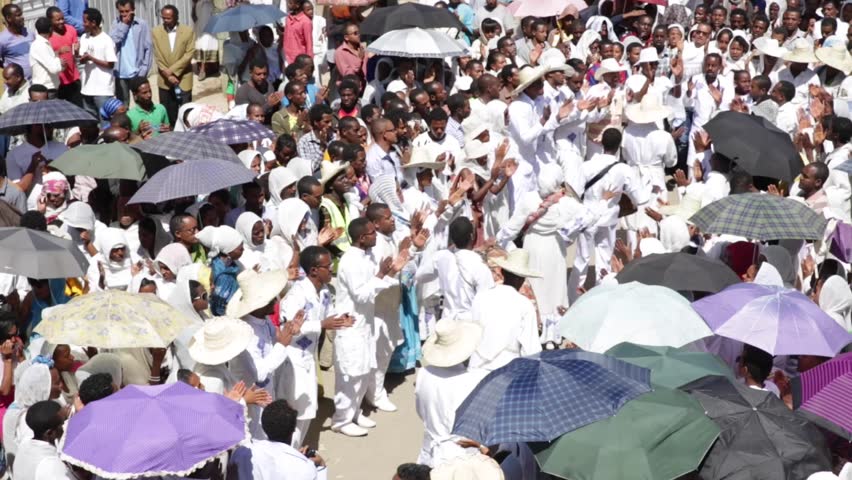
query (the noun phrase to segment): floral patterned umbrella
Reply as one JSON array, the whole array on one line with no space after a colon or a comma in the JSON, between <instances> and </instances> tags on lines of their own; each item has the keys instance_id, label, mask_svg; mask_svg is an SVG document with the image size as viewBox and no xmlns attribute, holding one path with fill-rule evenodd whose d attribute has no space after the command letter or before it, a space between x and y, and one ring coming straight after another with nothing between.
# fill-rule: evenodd
<instances>
[{"instance_id":1,"label":"floral patterned umbrella","mask_svg":"<svg viewBox=\"0 0 852 480\"><path fill-rule=\"evenodd\" d=\"M117 290L108 290L76 297L66 304L49 308L44 311L42 320L34 330L53 344L69 344L102 348L166 348L182 330L193 322L178 310L151 294L135 294Z\"/></svg>"}]
</instances>

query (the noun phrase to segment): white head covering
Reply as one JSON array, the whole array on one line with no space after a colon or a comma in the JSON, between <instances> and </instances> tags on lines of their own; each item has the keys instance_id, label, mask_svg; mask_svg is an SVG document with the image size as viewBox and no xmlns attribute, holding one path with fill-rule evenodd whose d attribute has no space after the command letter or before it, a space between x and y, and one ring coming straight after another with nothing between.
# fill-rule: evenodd
<instances>
[{"instance_id":1,"label":"white head covering","mask_svg":"<svg viewBox=\"0 0 852 480\"><path fill-rule=\"evenodd\" d=\"M299 227L310 211L310 207L303 201L297 198L290 198L282 201L278 208L278 229L285 242L293 248L292 241L293 236L299 236Z\"/></svg>"},{"instance_id":2,"label":"white head covering","mask_svg":"<svg viewBox=\"0 0 852 480\"><path fill-rule=\"evenodd\" d=\"M162 248L155 259L155 262L163 263L167 267L176 275L183 266L191 264L192 260L190 255L186 248L181 243L172 243Z\"/></svg>"},{"instance_id":3,"label":"white head covering","mask_svg":"<svg viewBox=\"0 0 852 480\"><path fill-rule=\"evenodd\" d=\"M209 249L209 257L214 258L222 254L227 254L237 249L243 242L243 238L234 228L227 226L222 226L216 227L208 226L201 230L197 235L198 240Z\"/></svg>"},{"instance_id":4,"label":"white head covering","mask_svg":"<svg viewBox=\"0 0 852 480\"><path fill-rule=\"evenodd\" d=\"M282 200L281 195L282 190L298 181L295 174L289 169L285 167L278 167L271 170L268 178L269 182L270 201L274 207L281 204Z\"/></svg>"},{"instance_id":5,"label":"white head covering","mask_svg":"<svg viewBox=\"0 0 852 480\"><path fill-rule=\"evenodd\" d=\"M819 306L831 317L847 331L852 331L852 319L850 319L850 312L852 312L852 292L846 281L840 276L834 275L827 279L822 286L819 297Z\"/></svg>"},{"instance_id":6,"label":"white head covering","mask_svg":"<svg viewBox=\"0 0 852 480\"><path fill-rule=\"evenodd\" d=\"M594 42L602 40L600 34L596 31L589 29L587 29L581 36L575 48L571 49L571 57L576 58L586 63L590 54L591 54L590 47Z\"/></svg>"},{"instance_id":7,"label":"white head covering","mask_svg":"<svg viewBox=\"0 0 852 480\"><path fill-rule=\"evenodd\" d=\"M659 254L668 253L662 243L658 239L654 238L643 238L639 243L639 249L642 256L643 257L654 254Z\"/></svg>"},{"instance_id":8,"label":"white head covering","mask_svg":"<svg viewBox=\"0 0 852 480\"><path fill-rule=\"evenodd\" d=\"M127 289L131 282L132 278L130 252L126 251L123 261L117 263L111 259L110 254L113 249L123 247L127 248L128 244L126 237L123 230L116 228L108 227L99 231L95 240L95 246L99 253L98 261L104 265L105 283L105 288L110 289Z\"/></svg>"},{"instance_id":9,"label":"white head covering","mask_svg":"<svg viewBox=\"0 0 852 480\"><path fill-rule=\"evenodd\" d=\"M68 206L68 208L59 215L59 219L66 225L72 227L87 230L90 232L94 232L96 217L91 207L86 202L74 202Z\"/></svg>"},{"instance_id":10,"label":"white head covering","mask_svg":"<svg viewBox=\"0 0 852 480\"><path fill-rule=\"evenodd\" d=\"M198 103L188 103L183 105L179 108L174 131L179 132L183 132L187 131L193 127L199 126L214 121L223 117L222 113L217 110L213 105ZM183 120L186 116L186 121ZM185 114L189 111L188 115Z\"/></svg>"},{"instance_id":11,"label":"white head covering","mask_svg":"<svg viewBox=\"0 0 852 480\"><path fill-rule=\"evenodd\" d=\"M607 25L607 31L608 39L613 42L619 42L614 30L612 22L608 17L598 15L590 17L586 23L586 30L592 30L595 32L600 33L602 25L605 24Z\"/></svg>"},{"instance_id":12,"label":"white head covering","mask_svg":"<svg viewBox=\"0 0 852 480\"><path fill-rule=\"evenodd\" d=\"M238 154L238 158L239 158L246 168L251 170L251 166L255 157L261 156L260 167L260 173L263 173L264 168L264 163L262 154L256 150L244 150Z\"/></svg>"},{"instance_id":13,"label":"white head covering","mask_svg":"<svg viewBox=\"0 0 852 480\"><path fill-rule=\"evenodd\" d=\"M554 164L546 164L541 167L538 178L538 193L542 198L546 198L563 187L564 181L564 174L562 168Z\"/></svg>"},{"instance_id":14,"label":"white head covering","mask_svg":"<svg viewBox=\"0 0 852 480\"><path fill-rule=\"evenodd\" d=\"M399 218L403 219L407 222L409 216L404 206L402 201L397 194L397 181L395 175L381 175L371 184L369 192L370 200L374 203L383 203L388 205L392 213Z\"/></svg>"},{"instance_id":15,"label":"white head covering","mask_svg":"<svg viewBox=\"0 0 852 480\"><path fill-rule=\"evenodd\" d=\"M238 218L235 225L238 233L240 234L247 249L255 251L262 251L264 244L256 245L252 244L252 231L255 224L263 220L253 212L243 212Z\"/></svg>"},{"instance_id":16,"label":"white head covering","mask_svg":"<svg viewBox=\"0 0 852 480\"><path fill-rule=\"evenodd\" d=\"M508 106L504 101L495 99L487 103L486 106L483 119L486 121L491 131L503 135L505 135L507 127L506 128L505 113Z\"/></svg>"},{"instance_id":17,"label":"white head covering","mask_svg":"<svg viewBox=\"0 0 852 480\"><path fill-rule=\"evenodd\" d=\"M6 412L3 421L3 444L7 454L15 454L20 443L33 437L33 432L25 423L25 419L28 408L40 401L49 400L52 382L49 364L28 361L19 365L14 373L15 387L14 402Z\"/></svg>"},{"instance_id":18,"label":"white head covering","mask_svg":"<svg viewBox=\"0 0 852 480\"><path fill-rule=\"evenodd\" d=\"M781 26L782 22L782 18L787 8L787 4L786 0L770 0L766 2L765 11L766 18L770 18L770 8L772 4L778 4L780 8L779 9L778 15L774 23L773 22L767 30L767 34L771 33L772 28Z\"/></svg>"},{"instance_id":19,"label":"white head covering","mask_svg":"<svg viewBox=\"0 0 852 480\"><path fill-rule=\"evenodd\" d=\"M89 377L94 374L107 373L112 377L113 382L116 386L121 387L123 379L121 361L119 357L114 353L102 352L94 356L85 364L78 369L75 373L77 380L80 384Z\"/></svg>"},{"instance_id":20,"label":"white head covering","mask_svg":"<svg viewBox=\"0 0 852 480\"><path fill-rule=\"evenodd\" d=\"M684 220L677 216L668 216L660 222L660 240L664 248L669 252L678 252L690 244L690 237L688 227Z\"/></svg>"}]
</instances>

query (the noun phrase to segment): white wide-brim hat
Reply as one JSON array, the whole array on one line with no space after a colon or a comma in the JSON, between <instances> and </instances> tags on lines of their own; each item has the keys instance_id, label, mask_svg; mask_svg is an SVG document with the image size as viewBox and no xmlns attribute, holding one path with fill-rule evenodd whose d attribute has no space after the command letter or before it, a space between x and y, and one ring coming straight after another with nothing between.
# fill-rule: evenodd
<instances>
[{"instance_id":1,"label":"white wide-brim hat","mask_svg":"<svg viewBox=\"0 0 852 480\"><path fill-rule=\"evenodd\" d=\"M546 72L545 69L538 67L529 67L520 69L519 75L520 83L518 87L511 92L514 97L522 92L532 84L538 80L541 80Z\"/></svg>"},{"instance_id":2,"label":"white wide-brim hat","mask_svg":"<svg viewBox=\"0 0 852 480\"><path fill-rule=\"evenodd\" d=\"M502 269L510 272L518 276L526 278L541 278L542 274L529 268L529 255L527 251L521 247L510 252L505 256L497 256L489 258L489 261L500 267Z\"/></svg>"},{"instance_id":3,"label":"white wide-brim hat","mask_svg":"<svg viewBox=\"0 0 852 480\"><path fill-rule=\"evenodd\" d=\"M460 364L469 358L479 345L482 334L482 328L479 324L467 321L459 321L444 319L437 322L434 333L425 341L422 349L424 361L429 365L440 367L450 367Z\"/></svg>"},{"instance_id":4,"label":"white wide-brim hat","mask_svg":"<svg viewBox=\"0 0 852 480\"><path fill-rule=\"evenodd\" d=\"M819 61L814 53L813 46L810 42L803 38L798 38L793 44L793 49L787 53L782 58L783 60L795 63L815 63Z\"/></svg>"},{"instance_id":5,"label":"white wide-brim hat","mask_svg":"<svg viewBox=\"0 0 852 480\"><path fill-rule=\"evenodd\" d=\"M641 102L628 105L625 109L625 114L629 121L638 124L646 124L658 122L669 117L673 113L671 108L660 104L658 97L653 94L645 94Z\"/></svg>"},{"instance_id":6,"label":"white wide-brim hat","mask_svg":"<svg viewBox=\"0 0 852 480\"><path fill-rule=\"evenodd\" d=\"M781 58L789 52L789 50L780 45L778 41L769 37L760 37L753 42L755 50L762 54L777 58Z\"/></svg>"},{"instance_id":7,"label":"white wide-brim hat","mask_svg":"<svg viewBox=\"0 0 852 480\"><path fill-rule=\"evenodd\" d=\"M343 162L337 161L333 162L325 161L321 161L321 177L319 181L324 190L327 183L339 174L346 171L350 166L348 162Z\"/></svg>"},{"instance_id":8,"label":"white wide-brim hat","mask_svg":"<svg viewBox=\"0 0 852 480\"><path fill-rule=\"evenodd\" d=\"M472 455L467 455L456 458L433 469L430 473L430 480L504 480L504 474L499 464L493 459L481 453L477 452Z\"/></svg>"},{"instance_id":9,"label":"white wide-brim hat","mask_svg":"<svg viewBox=\"0 0 852 480\"><path fill-rule=\"evenodd\" d=\"M419 147L416 147L412 150L412 154L410 160L407 164L402 165L402 168L417 168L441 170L445 167L446 163L444 162L437 161L436 158L427 146L423 146Z\"/></svg>"},{"instance_id":10,"label":"white wide-brim hat","mask_svg":"<svg viewBox=\"0 0 852 480\"><path fill-rule=\"evenodd\" d=\"M618 73L626 71L626 66L622 66L614 58L609 58L602 61L600 66L595 73L594 77L596 81L601 81L603 75L610 73Z\"/></svg>"},{"instance_id":11,"label":"white wide-brim hat","mask_svg":"<svg viewBox=\"0 0 852 480\"><path fill-rule=\"evenodd\" d=\"M652 47L648 47L640 50L640 54L638 64L651 63L659 63L659 56L656 48Z\"/></svg>"},{"instance_id":12,"label":"white wide-brim hat","mask_svg":"<svg viewBox=\"0 0 852 480\"><path fill-rule=\"evenodd\" d=\"M287 271L277 270L261 273L257 273L252 270L246 270L237 277L239 288L233 295L227 306L226 311L227 316L234 318L241 318L256 310L266 306L279 295L286 286L288 281Z\"/></svg>"},{"instance_id":13,"label":"white wide-brim hat","mask_svg":"<svg viewBox=\"0 0 852 480\"><path fill-rule=\"evenodd\" d=\"M206 321L202 327L198 330L189 342L188 351L193 360L199 363L207 365L218 365L229 361L246 349L250 342L253 334L251 326L241 320L225 317L216 317Z\"/></svg>"},{"instance_id":14,"label":"white wide-brim hat","mask_svg":"<svg viewBox=\"0 0 852 480\"><path fill-rule=\"evenodd\" d=\"M815 55L819 61L848 75L852 73L852 57L846 48L846 43L837 43L827 47L822 47L816 50Z\"/></svg>"},{"instance_id":15,"label":"white wide-brim hat","mask_svg":"<svg viewBox=\"0 0 852 480\"><path fill-rule=\"evenodd\" d=\"M487 144L475 139L466 142L464 149L465 155L465 160L475 160L488 155L491 151L491 147Z\"/></svg>"},{"instance_id":16,"label":"white wide-brim hat","mask_svg":"<svg viewBox=\"0 0 852 480\"><path fill-rule=\"evenodd\" d=\"M570 76L574 76L576 73L572 67L567 64L567 59L563 53L557 48L551 48L542 53L539 59L539 65L544 69L546 73L561 71Z\"/></svg>"}]
</instances>

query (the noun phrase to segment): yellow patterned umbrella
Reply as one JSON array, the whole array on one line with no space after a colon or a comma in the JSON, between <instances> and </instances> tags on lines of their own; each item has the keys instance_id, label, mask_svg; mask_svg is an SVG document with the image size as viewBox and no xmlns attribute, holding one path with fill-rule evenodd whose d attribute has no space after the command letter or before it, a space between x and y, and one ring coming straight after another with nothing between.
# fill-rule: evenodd
<instances>
[{"instance_id":1,"label":"yellow patterned umbrella","mask_svg":"<svg viewBox=\"0 0 852 480\"><path fill-rule=\"evenodd\" d=\"M43 336L50 342L56 344L69 344L102 348L166 348L183 329L191 325L192 321L170 305L151 294L136 294L115 290L108 290L84 295L73 299L66 304L53 307L44 310L41 322L33 330Z\"/></svg>"}]
</instances>

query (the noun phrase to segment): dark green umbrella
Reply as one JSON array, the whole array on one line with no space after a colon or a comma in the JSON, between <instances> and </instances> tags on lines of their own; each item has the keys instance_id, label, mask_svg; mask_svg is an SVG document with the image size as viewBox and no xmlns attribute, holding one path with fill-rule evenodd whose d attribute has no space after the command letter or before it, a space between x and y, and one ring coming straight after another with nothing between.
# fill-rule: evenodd
<instances>
[{"instance_id":1,"label":"dark green umbrella","mask_svg":"<svg viewBox=\"0 0 852 480\"><path fill-rule=\"evenodd\" d=\"M672 480L696 470L720 433L718 426L704 414L704 410L699 403L683 392L664 388L657 388L630 401L612 417L599 421L565 434L535 456L543 472L570 480L607 480L620 479L643 480Z\"/></svg>"},{"instance_id":2,"label":"dark green umbrella","mask_svg":"<svg viewBox=\"0 0 852 480\"><path fill-rule=\"evenodd\" d=\"M145 177L146 171L141 154L123 143L110 143L97 145L82 145L67 151L51 162L51 167L56 169L67 175L82 175L102 179L119 179L140 181Z\"/></svg>"},{"instance_id":3,"label":"dark green umbrella","mask_svg":"<svg viewBox=\"0 0 852 480\"><path fill-rule=\"evenodd\" d=\"M639 345L625 342L611 348L604 353L619 359L651 370L651 383L657 385L669 388L676 388L708 375L717 375L731 377L733 372L722 360L710 353L687 351L681 348Z\"/></svg>"}]
</instances>

